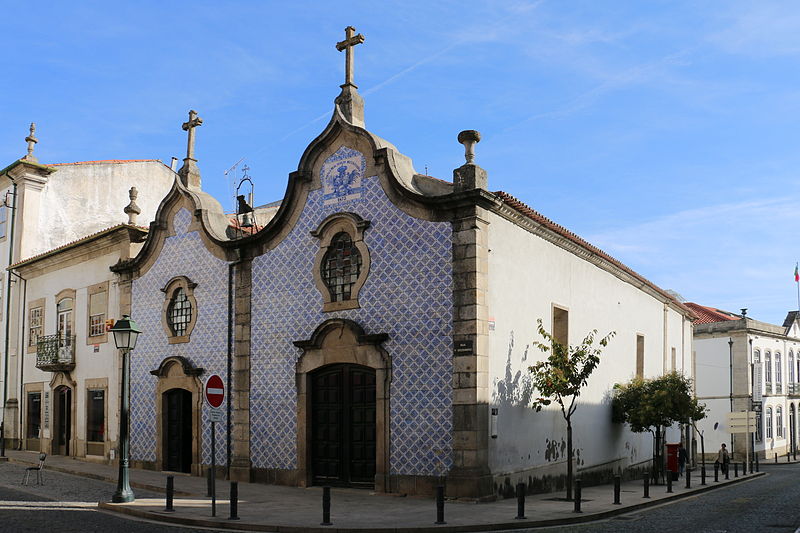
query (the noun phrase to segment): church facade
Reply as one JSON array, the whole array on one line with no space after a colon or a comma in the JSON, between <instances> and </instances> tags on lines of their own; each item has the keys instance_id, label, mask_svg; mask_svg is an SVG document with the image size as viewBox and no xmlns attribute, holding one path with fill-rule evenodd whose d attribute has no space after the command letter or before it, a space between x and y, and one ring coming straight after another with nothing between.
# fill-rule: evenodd
<instances>
[{"instance_id":1,"label":"church facade","mask_svg":"<svg viewBox=\"0 0 800 533\"><path fill-rule=\"evenodd\" d=\"M352 57L348 57L348 76L327 127L306 149L280 203L260 213L265 225L252 233L236 230L215 200L202 191L194 153L194 130L202 123L195 113L183 127L190 132L189 153L170 193L162 201L140 255L115 267L129 293L130 313L144 331L132 359L132 460L143 467L201 474L211 462L210 416L202 401L203 383L211 373L221 376L230 389L215 459L233 478L300 486L327 484L367 487L386 492L429 494L444 479L450 497L481 498L506 495L519 480L543 491L561 486L565 469L565 424L556 410L533 411L527 368L544 356L534 346L537 318L560 340L576 344L591 330L617 333L582 396L575 421L575 468L589 479L643 465L651 458L652 440L611 422L610 396L613 384L675 370L693 378L691 310L624 265L504 192L489 192L487 172L474 162L479 133L468 129L457 136L465 148L466 163L454 170L452 183L416 173L410 159L364 127L363 101L352 82Z\"/></svg>"}]
</instances>

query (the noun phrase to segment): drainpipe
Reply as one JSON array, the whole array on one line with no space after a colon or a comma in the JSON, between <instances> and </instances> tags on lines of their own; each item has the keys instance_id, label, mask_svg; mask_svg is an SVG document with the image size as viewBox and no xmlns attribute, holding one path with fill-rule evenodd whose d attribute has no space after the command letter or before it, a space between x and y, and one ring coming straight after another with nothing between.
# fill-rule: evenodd
<instances>
[{"instance_id":1,"label":"drainpipe","mask_svg":"<svg viewBox=\"0 0 800 533\"><path fill-rule=\"evenodd\" d=\"M233 352L232 348L233 340L233 291L235 267L234 263L230 263L228 271L228 298L227 321L227 383L226 408L227 412L226 429L226 464L227 478L230 479L231 458L232 446L231 436L232 428L232 405L231 401L232 393L232 360Z\"/></svg>"},{"instance_id":2,"label":"drainpipe","mask_svg":"<svg viewBox=\"0 0 800 533\"><path fill-rule=\"evenodd\" d=\"M24 353L19 358L19 398L18 411L19 427L18 444L16 449L23 450L23 416L25 407L24 398ZM20 339L24 339L24 335L26 322L25 304L27 296L27 280L12 270L8 272L21 280L23 285L21 302L23 311L21 315Z\"/></svg>"},{"instance_id":3,"label":"drainpipe","mask_svg":"<svg viewBox=\"0 0 800 533\"><path fill-rule=\"evenodd\" d=\"M4 362L2 408L2 419L0 419L0 424L4 429L8 387L7 383L8 379L9 349L11 286L11 277L8 275L6 286L6 298L4 344ZM11 218L9 235L8 254L8 263L10 266L13 262L14 240L15 234L14 230L15 226L17 195L17 183L12 181L13 185L13 194L12 192L14 206L10 208L11 210ZM19 405L18 409L23 409Z\"/></svg>"}]
</instances>

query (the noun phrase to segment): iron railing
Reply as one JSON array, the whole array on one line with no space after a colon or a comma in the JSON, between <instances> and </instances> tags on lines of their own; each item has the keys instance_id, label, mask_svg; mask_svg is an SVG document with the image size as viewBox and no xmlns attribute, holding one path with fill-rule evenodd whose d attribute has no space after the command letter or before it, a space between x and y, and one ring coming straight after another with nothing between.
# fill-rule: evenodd
<instances>
[{"instance_id":1,"label":"iron railing","mask_svg":"<svg viewBox=\"0 0 800 533\"><path fill-rule=\"evenodd\" d=\"M75 336L68 336L57 334L56 335L40 336L37 341L37 352L36 367L42 370L56 372L73 370L75 366Z\"/></svg>"}]
</instances>

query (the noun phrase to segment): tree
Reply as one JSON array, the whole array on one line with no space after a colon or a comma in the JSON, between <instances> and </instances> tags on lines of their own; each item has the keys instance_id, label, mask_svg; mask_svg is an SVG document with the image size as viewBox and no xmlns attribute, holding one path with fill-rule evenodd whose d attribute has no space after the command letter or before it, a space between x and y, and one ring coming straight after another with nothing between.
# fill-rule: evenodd
<instances>
[{"instance_id":1,"label":"tree","mask_svg":"<svg viewBox=\"0 0 800 533\"><path fill-rule=\"evenodd\" d=\"M544 342L536 341L532 344L547 355L547 359L529 367L533 387L539 391L540 396L532 401L532 407L538 412L555 401L559 406L567 427L567 499L572 499L573 470L572 417L577 407L576 401L591 374L599 364L601 353L616 332L611 332L596 342L600 346L595 345L597 330L593 330L577 345L562 344L543 328L542 319L537 319L537 329Z\"/></svg>"},{"instance_id":2,"label":"tree","mask_svg":"<svg viewBox=\"0 0 800 533\"><path fill-rule=\"evenodd\" d=\"M627 384L616 384L612 407L612 421L619 423L627 422L633 432L650 432L654 435L653 476L658 481L661 470L661 442L663 430L675 423L694 425L696 421L705 417L705 406L698 403L692 391L692 380L677 372L670 372L659 377L650 379L635 378Z\"/></svg>"}]
</instances>

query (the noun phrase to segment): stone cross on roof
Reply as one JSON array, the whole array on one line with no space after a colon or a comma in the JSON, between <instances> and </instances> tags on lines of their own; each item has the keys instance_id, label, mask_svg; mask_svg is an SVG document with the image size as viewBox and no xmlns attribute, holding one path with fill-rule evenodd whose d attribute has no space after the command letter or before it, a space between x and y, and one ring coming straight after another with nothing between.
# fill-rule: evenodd
<instances>
[{"instance_id":1,"label":"stone cross on roof","mask_svg":"<svg viewBox=\"0 0 800 533\"><path fill-rule=\"evenodd\" d=\"M183 166L178 170L178 174L181 178L183 184L189 187L200 188L201 184L200 172L194 156L195 148L195 128L203 124L203 119L199 117L195 110L189 110L189 120L182 124L182 129L188 132L187 153Z\"/></svg>"},{"instance_id":2,"label":"stone cross on roof","mask_svg":"<svg viewBox=\"0 0 800 533\"><path fill-rule=\"evenodd\" d=\"M29 134L25 139L28 145L27 148L27 155L23 158L26 160L33 161L37 161L36 157L33 155L34 147L38 140L35 136L35 130L36 128L35 123L31 123L30 127Z\"/></svg>"},{"instance_id":3,"label":"stone cross on roof","mask_svg":"<svg viewBox=\"0 0 800 533\"><path fill-rule=\"evenodd\" d=\"M346 40L336 43L336 47L338 51L346 50L345 81L344 85L350 85L357 87L353 82L354 64L354 51L353 49L355 45L363 43L365 39L362 34L355 34L355 28L351 26L345 27Z\"/></svg>"},{"instance_id":4,"label":"stone cross on roof","mask_svg":"<svg viewBox=\"0 0 800 533\"><path fill-rule=\"evenodd\" d=\"M189 121L182 124L182 129L189 132L188 133L187 158L194 159L195 134L194 129L203 124L203 119L199 117L195 110L189 110Z\"/></svg>"}]
</instances>

